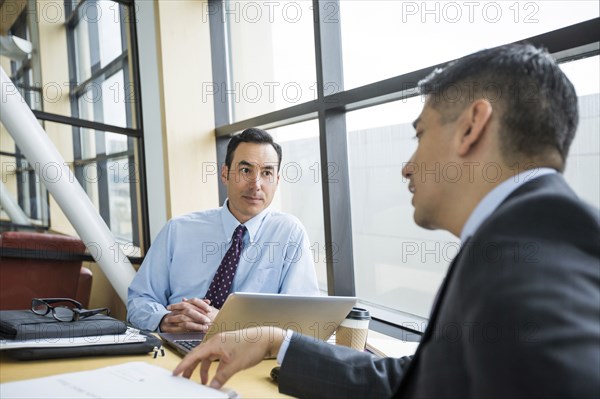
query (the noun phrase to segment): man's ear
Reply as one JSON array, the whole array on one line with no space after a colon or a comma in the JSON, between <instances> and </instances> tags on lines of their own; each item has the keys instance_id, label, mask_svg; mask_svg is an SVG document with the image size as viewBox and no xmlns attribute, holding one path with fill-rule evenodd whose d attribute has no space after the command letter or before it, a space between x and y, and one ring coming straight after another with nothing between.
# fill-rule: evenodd
<instances>
[{"instance_id":1,"label":"man's ear","mask_svg":"<svg viewBox=\"0 0 600 399\"><path fill-rule=\"evenodd\" d=\"M492 112L492 106L486 99L478 99L463 111L463 120L465 121L462 125L463 130L460 134L459 140L458 153L461 156L465 156L482 138L490 123Z\"/></svg>"},{"instance_id":2,"label":"man's ear","mask_svg":"<svg viewBox=\"0 0 600 399\"><path fill-rule=\"evenodd\" d=\"M221 180L223 184L226 184L228 180L228 173L229 171L227 166L224 164L222 165L221 176Z\"/></svg>"}]
</instances>

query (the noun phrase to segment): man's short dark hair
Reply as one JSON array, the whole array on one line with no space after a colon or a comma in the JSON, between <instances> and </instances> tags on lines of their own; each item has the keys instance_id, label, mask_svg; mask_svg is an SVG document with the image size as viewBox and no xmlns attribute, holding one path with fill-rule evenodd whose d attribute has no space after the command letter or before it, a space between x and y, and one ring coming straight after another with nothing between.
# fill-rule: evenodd
<instances>
[{"instance_id":1,"label":"man's short dark hair","mask_svg":"<svg viewBox=\"0 0 600 399\"><path fill-rule=\"evenodd\" d=\"M511 44L481 51L452 62L442 69L435 71L419 83L420 93L426 96L432 106L438 109L447 107L449 112L443 112L443 118L456 118L465 106L480 98L486 98L494 107L495 112L499 112L502 157L509 161L518 161L520 157L524 156L530 159L536 159L557 150L562 159L562 170L578 124L578 109L576 93L572 84L548 52L544 49L539 49L529 44Z\"/></svg>"},{"instance_id":2,"label":"man's short dark hair","mask_svg":"<svg viewBox=\"0 0 600 399\"><path fill-rule=\"evenodd\" d=\"M277 170L279 171L282 159L282 150L280 145L274 142L272 136L264 130L256 128L248 128L238 135L233 136L228 143L225 163L229 171L231 167L234 156L234 152L240 143L270 144L276 151L278 158Z\"/></svg>"}]
</instances>

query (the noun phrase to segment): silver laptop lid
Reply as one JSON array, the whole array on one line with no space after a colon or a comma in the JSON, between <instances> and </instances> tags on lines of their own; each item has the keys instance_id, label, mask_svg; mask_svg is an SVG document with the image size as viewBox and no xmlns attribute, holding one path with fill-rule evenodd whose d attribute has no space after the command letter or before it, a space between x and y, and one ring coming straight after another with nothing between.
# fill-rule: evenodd
<instances>
[{"instance_id":1,"label":"silver laptop lid","mask_svg":"<svg viewBox=\"0 0 600 399\"><path fill-rule=\"evenodd\" d=\"M205 340L220 332L233 331L254 327L269 326L290 329L316 339L327 340L356 303L356 297L323 296L301 296L281 294L243 293L239 292L230 294L205 336ZM256 337L245 337L249 339L256 339Z\"/></svg>"}]
</instances>

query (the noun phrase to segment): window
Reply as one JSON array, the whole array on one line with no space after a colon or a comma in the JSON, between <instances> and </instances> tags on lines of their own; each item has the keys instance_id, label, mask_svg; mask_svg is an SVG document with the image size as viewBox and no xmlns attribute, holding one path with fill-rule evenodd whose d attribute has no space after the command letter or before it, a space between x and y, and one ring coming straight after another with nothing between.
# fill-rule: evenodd
<instances>
[{"instance_id":1,"label":"window","mask_svg":"<svg viewBox=\"0 0 600 399\"><path fill-rule=\"evenodd\" d=\"M50 226L49 201L49 197L45 187L37 176L35 171L39 171L39 165L30 164L22 154L12 139L7 132L2 132L0 139L2 149L0 152L0 156L2 167L2 184L1 188L3 195L7 195L12 201L18 205L27 220L13 220L4 208L5 204L3 204L0 215L0 221L9 228L13 225L20 225L17 227L26 227L25 223L30 224L37 228L46 229Z\"/></svg>"},{"instance_id":2,"label":"window","mask_svg":"<svg viewBox=\"0 0 600 399\"><path fill-rule=\"evenodd\" d=\"M374 314L378 309L397 310L423 318L427 318L434 297L450 262L459 250L458 238L444 231L428 231L417 226L413 219L413 209L407 183L400 172L416 148L412 123L422 110L422 98L418 96L348 113L347 120L353 239L355 267L356 294L363 302L371 304ZM400 325L404 319L394 318ZM389 313L386 318L394 317Z\"/></svg>"},{"instance_id":3,"label":"window","mask_svg":"<svg viewBox=\"0 0 600 399\"><path fill-rule=\"evenodd\" d=\"M596 56L561 64L562 69L573 83L577 92L579 100L579 123L577 132L569 153L566 164L565 177L568 182L582 199L595 207L600 209L600 183L597 172L600 168L600 140L598 132L600 131L600 84L598 74L600 67L600 57Z\"/></svg>"},{"instance_id":4,"label":"window","mask_svg":"<svg viewBox=\"0 0 600 399\"><path fill-rule=\"evenodd\" d=\"M349 113L347 119L350 152L349 163L351 182L353 232L355 267L356 293L362 301L370 304L375 314L383 314L386 318L402 322L407 319L397 315L407 313L418 318L426 318L438 287L446 272L447 267L460 247L456 237L441 231L426 231L415 224L412 217L413 211L405 182L400 173L405 161L409 159L416 146L412 122L420 112L423 105L419 96ZM580 124L568 158L565 177L580 196L595 207L600 207L600 182L589 173L600 169L600 144L598 140L599 122L599 84L596 72L600 67L597 56L560 65L575 84L579 96Z\"/></svg>"},{"instance_id":5,"label":"window","mask_svg":"<svg viewBox=\"0 0 600 399\"><path fill-rule=\"evenodd\" d=\"M36 175L36 167L28 162L7 132L2 132L0 155L2 159L3 171L2 176L3 190L7 190L7 194L15 201L24 213L30 223L39 228L46 228L50 227L49 196L44 186ZM41 94L42 89L38 82L40 74L39 56L34 52L22 58L10 59L10 67L7 71L21 94L31 109L42 110ZM11 28L9 34L30 41L35 49L38 45L38 36L34 18L27 12L22 12ZM3 220L9 219L8 215L2 215Z\"/></svg>"},{"instance_id":6,"label":"window","mask_svg":"<svg viewBox=\"0 0 600 399\"><path fill-rule=\"evenodd\" d=\"M133 227L137 217L132 202L135 198L136 186L138 179L136 172L135 156L128 148L132 147L132 139L122 135L90 129L82 129L78 136L79 142L74 153L74 166L76 177L111 229L116 238L123 243L135 243Z\"/></svg>"},{"instance_id":7,"label":"window","mask_svg":"<svg viewBox=\"0 0 600 399\"><path fill-rule=\"evenodd\" d=\"M135 26L129 22L135 18L135 9L130 1L86 0L68 0L59 3L29 2L10 32L33 42L34 50L29 58L12 64L12 77L61 154L126 253L132 256L142 255L149 244L144 178L145 172L142 151L143 136L140 124L138 93ZM7 132L2 131L2 163L11 155L14 166L11 170L3 167L2 180L19 200L29 219L48 228L68 234L76 234L54 201L50 201L42 182L36 174L36 165L29 165L16 148Z\"/></svg>"},{"instance_id":8,"label":"window","mask_svg":"<svg viewBox=\"0 0 600 399\"><path fill-rule=\"evenodd\" d=\"M233 120L242 120L257 115L299 104L316 98L316 83L311 2L304 1L252 2L227 0L224 4L224 11L227 21L231 59L229 97L232 104ZM223 87L218 87L216 95L225 91Z\"/></svg>"},{"instance_id":9,"label":"window","mask_svg":"<svg viewBox=\"0 0 600 399\"><path fill-rule=\"evenodd\" d=\"M434 297L450 262L458 250L458 239L446 232L426 231L415 225L407 187L400 170L415 148L411 123L419 114L423 104L413 88L438 65L483 48L526 39L534 44L545 46L562 62L562 66L575 83L580 97L581 123L567 166L566 176L583 198L598 206L600 194L597 181L598 159L598 39L593 33L599 22L597 1L487 2L456 3L451 2L332 1L299 2L312 10L311 29L304 20L301 28L285 24L266 27L255 23L256 14L244 14L243 5L227 1L210 1L212 53L215 80L223 85L221 92L233 93L237 82L251 82L272 79L281 84L287 82L288 76L275 74L285 63L277 57L296 64L288 69L305 82L316 75L316 100L295 104L278 101L260 107L242 95L239 104L233 95L225 96L227 101L215 102L216 133L219 162L223 162L228 137L250 127L261 127L270 130L284 146L284 162L299 161L303 173L316 160L321 170L320 186L282 183L276 206L299 217L308 229L312 240L324 238L327 257L326 271L318 269L320 285L333 295L356 295L377 319L399 325L409 322L412 329L423 330ZM317 223L316 216L322 213L323 224ZM280 50L273 42L288 44Z\"/></svg>"},{"instance_id":10,"label":"window","mask_svg":"<svg viewBox=\"0 0 600 399\"><path fill-rule=\"evenodd\" d=\"M318 125L316 120L304 122L270 130L276 142L281 145L283 154L282 164L280 170L280 185L273 203L273 208L293 215L299 218L306 230L311 242L310 246L318 277L319 287L323 292L327 292L323 207L321 182L320 155L318 136Z\"/></svg>"},{"instance_id":11,"label":"window","mask_svg":"<svg viewBox=\"0 0 600 399\"><path fill-rule=\"evenodd\" d=\"M125 5L105 0L72 2L67 0L64 5L68 15L68 35L70 63L71 99L71 113L79 118L108 125L106 130L73 127L73 147L75 174L119 242L140 247L142 228L140 224L139 199L141 192L139 177L139 134L136 128L134 82L130 71L132 57L130 37L128 30L131 10ZM129 128L123 135L122 129L110 129L110 127Z\"/></svg>"},{"instance_id":12,"label":"window","mask_svg":"<svg viewBox=\"0 0 600 399\"><path fill-rule=\"evenodd\" d=\"M374 1L340 1L340 12L342 28L345 88L349 89L448 61L482 49L509 43L584 21L599 15L597 1L566 1L534 1L423 2L378 0ZM564 12L567 6L569 13Z\"/></svg>"}]
</instances>

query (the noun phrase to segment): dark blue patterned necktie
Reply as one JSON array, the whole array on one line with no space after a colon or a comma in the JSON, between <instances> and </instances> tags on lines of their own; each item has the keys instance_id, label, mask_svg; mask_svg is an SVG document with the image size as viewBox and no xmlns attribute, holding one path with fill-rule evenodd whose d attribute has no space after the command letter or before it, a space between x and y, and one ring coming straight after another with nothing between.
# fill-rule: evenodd
<instances>
[{"instance_id":1,"label":"dark blue patterned necktie","mask_svg":"<svg viewBox=\"0 0 600 399\"><path fill-rule=\"evenodd\" d=\"M210 300L213 307L220 309L225 301L230 292L234 276L238 266L243 246L243 237L246 230L246 226L240 225L235 230L232 237L232 242L231 246L228 250L223 259L210 285L205 298Z\"/></svg>"}]
</instances>

